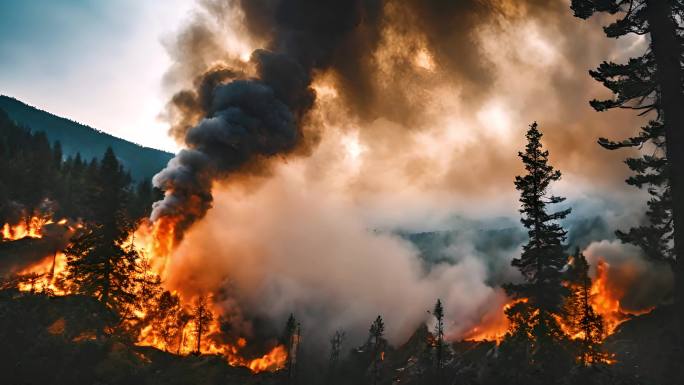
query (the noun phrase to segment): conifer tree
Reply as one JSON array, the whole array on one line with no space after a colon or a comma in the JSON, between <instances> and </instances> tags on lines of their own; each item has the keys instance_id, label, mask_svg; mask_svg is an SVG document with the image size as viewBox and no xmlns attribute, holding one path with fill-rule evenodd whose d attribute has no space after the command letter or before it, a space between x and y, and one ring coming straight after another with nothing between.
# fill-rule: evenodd
<instances>
[{"instance_id":1,"label":"conifer tree","mask_svg":"<svg viewBox=\"0 0 684 385\"><path fill-rule=\"evenodd\" d=\"M203 334L208 330L208 325L213 319L213 315L208 307L208 301L206 296L200 295L197 299L193 308L192 315L192 319L194 323L194 331L196 339L196 344L195 355L201 355L201 342Z\"/></svg>"},{"instance_id":2,"label":"conifer tree","mask_svg":"<svg viewBox=\"0 0 684 385\"><path fill-rule=\"evenodd\" d=\"M444 352L444 310L440 299L438 299L433 310L431 314L435 317L436 322L434 332L435 342L435 364L438 374L440 374L443 366Z\"/></svg>"},{"instance_id":3,"label":"conifer tree","mask_svg":"<svg viewBox=\"0 0 684 385\"><path fill-rule=\"evenodd\" d=\"M150 307L149 311L146 315L146 323L152 326L153 330L157 331L161 337L164 344L164 350L168 351L170 347L175 345L175 343L179 343L179 334L182 333L182 328L187 321L183 319L188 317L181 305L179 296L170 292L165 290L155 299Z\"/></svg>"},{"instance_id":4,"label":"conifer tree","mask_svg":"<svg viewBox=\"0 0 684 385\"><path fill-rule=\"evenodd\" d=\"M591 304L591 289L592 283L589 274L589 265L584 255L577 248L572 258L572 261L567 273L568 281L571 292L566 305L567 318L570 322L568 326L573 334L581 336L582 344L580 350L580 361L583 366L597 363L602 361L604 355L599 350L604 333L603 322L601 315L596 313Z\"/></svg>"},{"instance_id":5,"label":"conifer tree","mask_svg":"<svg viewBox=\"0 0 684 385\"><path fill-rule=\"evenodd\" d=\"M328 383L330 384L336 382L336 374L337 366L339 362L340 355L342 347L345 337L345 331L337 330L333 335L330 340L331 349L330 353L328 373Z\"/></svg>"},{"instance_id":6,"label":"conifer tree","mask_svg":"<svg viewBox=\"0 0 684 385\"><path fill-rule=\"evenodd\" d=\"M615 94L612 100L590 102L599 111L615 108L626 108L640 111L642 115L651 112L655 113L653 120L643 128L641 135L619 142L613 142L603 139L599 142L608 148L635 147L650 142L657 152L654 156L628 161L628 165L634 170L641 182L632 179L633 185L648 184L653 191L648 213L649 225L636 228L618 235L625 241L639 245L649 256L657 259L674 260L675 282L675 295L680 343L678 356L674 362L679 367L684 358L684 264L676 262L676 255L684 255L684 180L684 102L682 57L684 37L681 22L684 15L684 2L680 0L572 0L572 8L576 16L585 19L597 12L620 15L617 20L603 29L609 38L616 38L631 34L648 35L648 47L642 55L631 59L624 65L606 61L590 74ZM671 238L674 253L669 252Z\"/></svg>"},{"instance_id":7,"label":"conifer tree","mask_svg":"<svg viewBox=\"0 0 684 385\"><path fill-rule=\"evenodd\" d=\"M135 274L138 268L136 262L138 255L134 249L123 245L134 225L125 213L128 194L127 188L130 182L127 178L113 151L109 147L100 163L92 161L89 167L93 182L89 187L88 202L90 217L79 235L74 237L65 251L68 263L67 270L72 292L93 296L108 307L121 314L135 302Z\"/></svg>"},{"instance_id":8,"label":"conifer tree","mask_svg":"<svg viewBox=\"0 0 684 385\"><path fill-rule=\"evenodd\" d=\"M373 384L375 385L380 381L379 370L380 364L384 359L384 339L383 339L385 327L382 317L379 314L369 329L369 341L372 352L372 366Z\"/></svg>"},{"instance_id":9,"label":"conifer tree","mask_svg":"<svg viewBox=\"0 0 684 385\"><path fill-rule=\"evenodd\" d=\"M557 223L569 214L570 209L548 212L548 206L563 202L565 198L549 194L550 183L561 179L561 173L548 164L548 151L544 150L541 143L542 135L535 121L530 127L526 135L528 142L524 152L518 153L525 167L526 175L516 177L515 182L516 189L520 191L521 213L521 223L528 229L529 241L523 248L521 256L512 260L512 265L518 268L524 278L524 282L519 284L506 284L505 288L509 295L517 299L525 298L528 302L508 311L512 322L520 324L523 313L530 317L521 323L531 326L532 364L542 364L557 352L557 346L563 334L553 315L560 313L567 291L562 284L562 269L567 261L563 243L566 238L566 231ZM533 311L526 311L529 306Z\"/></svg>"},{"instance_id":10,"label":"conifer tree","mask_svg":"<svg viewBox=\"0 0 684 385\"><path fill-rule=\"evenodd\" d=\"M281 343L283 343L287 349L287 361L285 366L287 371L288 378L294 378L296 372L297 360L297 352L299 348L299 333L301 332L299 323L292 312L285 323L285 329L281 338Z\"/></svg>"}]
</instances>

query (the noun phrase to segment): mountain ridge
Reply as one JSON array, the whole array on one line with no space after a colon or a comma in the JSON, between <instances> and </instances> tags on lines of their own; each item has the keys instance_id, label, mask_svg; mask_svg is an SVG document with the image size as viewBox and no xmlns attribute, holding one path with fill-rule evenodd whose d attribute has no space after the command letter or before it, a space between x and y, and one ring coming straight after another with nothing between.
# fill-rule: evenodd
<instances>
[{"instance_id":1,"label":"mountain ridge","mask_svg":"<svg viewBox=\"0 0 684 385\"><path fill-rule=\"evenodd\" d=\"M107 147L111 146L125 167L131 172L131 176L136 180L148 179L165 167L169 160L173 157L172 153L144 146L110 134L98 129L52 113L30 105L10 96L0 94L0 109L4 110L13 121L35 132L45 132L50 142L59 141L65 156L74 155L79 152L83 159L101 158Z\"/></svg>"}]
</instances>

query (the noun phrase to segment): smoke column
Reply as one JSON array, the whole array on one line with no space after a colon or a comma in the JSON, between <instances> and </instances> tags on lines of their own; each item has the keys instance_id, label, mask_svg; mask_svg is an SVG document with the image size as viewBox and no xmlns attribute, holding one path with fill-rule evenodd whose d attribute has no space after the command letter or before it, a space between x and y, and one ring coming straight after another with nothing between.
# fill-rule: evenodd
<instances>
[{"instance_id":1,"label":"smoke column","mask_svg":"<svg viewBox=\"0 0 684 385\"><path fill-rule=\"evenodd\" d=\"M187 148L180 151L167 167L154 177L153 184L165 191L165 198L154 205L151 219L172 218L178 237L191 224L205 215L212 203L211 189L213 181L225 178L240 169L260 170L275 156L285 156L310 143L302 139L302 121L314 102L315 94L311 87L312 71L327 68L337 47L364 18L377 13L378 2L373 1L321 1L285 0L281 1L238 1L253 32L267 35L267 48L253 51L250 61L255 68L255 77L250 76L244 71L222 67L210 69L196 79L194 90L179 92L172 101L177 108L202 117L196 125L175 127L172 133L181 138ZM265 18L270 21L267 25L258 24Z\"/></svg>"}]
</instances>

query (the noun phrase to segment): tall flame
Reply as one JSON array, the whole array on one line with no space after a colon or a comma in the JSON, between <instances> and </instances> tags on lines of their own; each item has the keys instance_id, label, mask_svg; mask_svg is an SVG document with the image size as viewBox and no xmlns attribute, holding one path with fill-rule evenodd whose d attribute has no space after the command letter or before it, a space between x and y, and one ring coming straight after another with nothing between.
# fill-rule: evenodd
<instances>
[{"instance_id":1,"label":"tall flame","mask_svg":"<svg viewBox=\"0 0 684 385\"><path fill-rule=\"evenodd\" d=\"M273 371L284 368L287 358L286 348L282 345L278 345L259 358L249 359L240 355L240 351L244 349L248 343L245 338L239 338L233 343L223 341L220 325L220 319L221 309L214 305L210 298L207 309L212 315L212 321L203 326L204 330L200 342L200 354L215 354L224 356L230 365L247 367L254 372ZM152 273L160 277L163 284L167 275L166 269L176 243L174 231L176 224L172 217L161 217L156 222L143 221L126 243L128 247L134 247L141 254ZM197 347L196 325L195 320L190 320L182 326L178 332L179 337L171 347L167 342L160 331L149 325L141 329L137 342L139 346L152 346L162 350L171 350L178 354L184 355L196 353ZM186 294L178 296L193 298L194 296L172 290L176 294ZM187 304L181 304L183 308L188 308ZM144 318L144 312L138 316Z\"/></svg>"},{"instance_id":2,"label":"tall flame","mask_svg":"<svg viewBox=\"0 0 684 385\"><path fill-rule=\"evenodd\" d=\"M14 225L5 222L2 228L2 241L9 241L21 239L26 237L35 238L40 238L43 236L42 229L45 225L54 223L51 217L32 216ZM66 219L63 219L56 223L62 224L66 224Z\"/></svg>"},{"instance_id":3,"label":"tall flame","mask_svg":"<svg viewBox=\"0 0 684 385\"><path fill-rule=\"evenodd\" d=\"M638 315L650 312L654 308L650 307L636 311L632 310L628 311L621 307L620 301L624 294L624 288L615 287L615 285L611 285L608 274L610 266L605 260L601 259L597 263L596 277L593 283L590 291L591 297L591 304L594 310L603 317L606 335L612 335L619 325L627 320L633 315Z\"/></svg>"},{"instance_id":4,"label":"tall flame","mask_svg":"<svg viewBox=\"0 0 684 385\"><path fill-rule=\"evenodd\" d=\"M143 221L122 246L136 249L140 256L139 262L143 267L142 271L137 273L146 276L136 277L138 282L149 282L148 276L161 277L162 285L166 274L167 263L174 249L176 241L174 230L176 226L172 218L164 217L155 222ZM288 357L286 349L283 345L274 346L268 353L256 358L244 358L240 352L249 344L245 338L239 338L233 343L225 342L220 327L220 319L221 309L209 301L207 309L212 315L212 321L204 325L199 348L200 354L215 354L224 356L229 365L247 367L253 372L274 371L284 368ZM67 257L61 250L22 269L18 274L21 278L17 285L19 291L47 293L54 295L67 295L71 293L60 284L60 278L64 276L67 266ZM183 324L178 332L178 339L171 347L163 335L163 331L148 324L140 329L136 344L143 346L151 346L178 354L185 355L196 353L197 348L196 321L191 319ZM55 223L51 218L34 216L16 225L6 224L2 226L2 241L12 241L27 237L42 238L44 225ZM144 308L133 312L139 320L144 320L148 312L156 309ZM67 220L63 219L56 223L63 225L67 225ZM187 303L180 303L181 308L190 309ZM69 228L73 231L79 225ZM192 296L180 295L179 298Z\"/></svg>"}]
</instances>

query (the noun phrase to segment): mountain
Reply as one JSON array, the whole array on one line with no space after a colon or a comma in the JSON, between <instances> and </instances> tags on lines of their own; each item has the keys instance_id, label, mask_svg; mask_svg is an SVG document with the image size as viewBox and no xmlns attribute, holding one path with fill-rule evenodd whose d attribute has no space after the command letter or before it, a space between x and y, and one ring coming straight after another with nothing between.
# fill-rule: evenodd
<instances>
[{"instance_id":1,"label":"mountain","mask_svg":"<svg viewBox=\"0 0 684 385\"><path fill-rule=\"evenodd\" d=\"M130 170L132 177L136 180L150 178L164 167L173 156L173 154L133 143L116 137L93 128L50 113L28 105L16 99L0 94L0 109L4 110L17 124L28 128L35 132L44 131L51 142L60 141L65 156L74 155L79 152L84 160L96 157L101 158L107 147L111 146L119 159L126 169Z\"/></svg>"}]
</instances>

